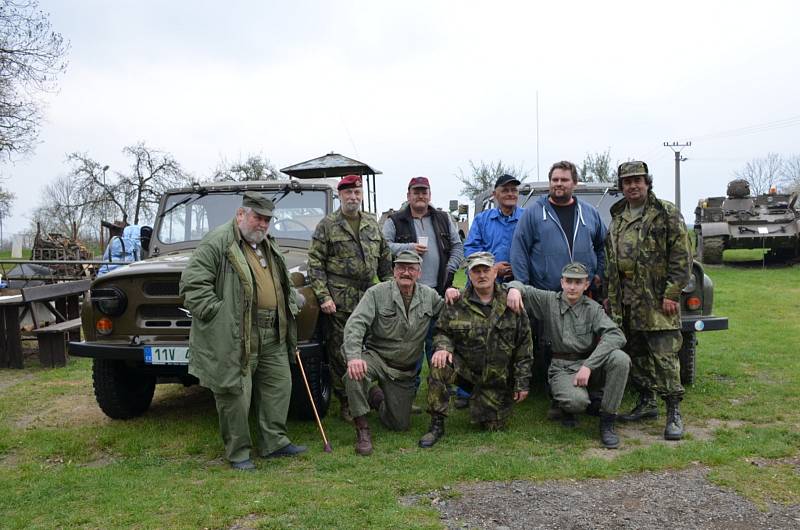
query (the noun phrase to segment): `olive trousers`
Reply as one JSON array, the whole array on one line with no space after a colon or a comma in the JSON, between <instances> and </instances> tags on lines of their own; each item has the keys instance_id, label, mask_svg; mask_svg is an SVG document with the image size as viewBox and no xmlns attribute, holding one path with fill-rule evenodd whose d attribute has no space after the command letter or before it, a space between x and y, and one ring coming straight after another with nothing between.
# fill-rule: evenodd
<instances>
[{"instance_id":1,"label":"olive trousers","mask_svg":"<svg viewBox=\"0 0 800 530\"><path fill-rule=\"evenodd\" d=\"M402 372L398 375L398 370L391 369L386 364L376 353L369 351L363 351L362 358L367 362L367 372L365 377L358 381L353 380L346 373L342 380L347 394L351 415L355 418L369 413L368 393L371 383L375 381L384 393L384 399L378 410L379 417L383 425L392 430L399 431L408 430L410 425L411 409L416 394L415 381L415 370L414 366L409 372Z\"/></svg>"},{"instance_id":2,"label":"olive trousers","mask_svg":"<svg viewBox=\"0 0 800 530\"><path fill-rule=\"evenodd\" d=\"M583 413L590 404L589 389L594 387L595 381L604 377L601 412L609 414L617 414L620 405L623 397L631 365L631 359L623 350L615 350L610 353L601 367L590 373L589 387L579 387L572 384L575 375L583 365L583 360L574 361L559 359L552 359L548 372L548 379L553 399L562 410L569 413Z\"/></svg>"}]
</instances>

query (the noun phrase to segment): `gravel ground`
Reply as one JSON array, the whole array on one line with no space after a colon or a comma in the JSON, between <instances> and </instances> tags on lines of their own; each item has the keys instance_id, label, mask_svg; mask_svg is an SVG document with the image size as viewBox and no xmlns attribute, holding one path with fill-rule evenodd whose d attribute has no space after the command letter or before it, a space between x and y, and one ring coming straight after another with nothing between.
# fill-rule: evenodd
<instances>
[{"instance_id":1,"label":"gravel ground","mask_svg":"<svg viewBox=\"0 0 800 530\"><path fill-rule=\"evenodd\" d=\"M609 528L644 529L694 529L699 528L732 530L760 528L800 528L800 505L772 505L763 513L750 501L732 492L719 488L706 480L707 468L698 466L687 470L631 475L616 480L554 481L536 482L518 481L501 483L487 482L460 485L448 491L434 492L426 496L441 513L442 522L448 528L537 529L586 529ZM454 491L461 495L452 496Z\"/></svg>"}]
</instances>

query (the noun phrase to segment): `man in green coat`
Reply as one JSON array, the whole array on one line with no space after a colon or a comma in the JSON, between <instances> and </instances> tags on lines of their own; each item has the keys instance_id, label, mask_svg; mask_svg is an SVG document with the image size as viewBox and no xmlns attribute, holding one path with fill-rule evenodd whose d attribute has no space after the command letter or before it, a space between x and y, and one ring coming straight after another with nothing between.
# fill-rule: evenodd
<instances>
[{"instance_id":1,"label":"man in green coat","mask_svg":"<svg viewBox=\"0 0 800 530\"><path fill-rule=\"evenodd\" d=\"M548 373L548 381L554 402L562 411L562 424L573 428L577 423L574 414L584 412L590 404L588 386L598 380L603 381L603 395L600 407L600 440L607 449L619 447L619 439L614 430L616 416L625 391L630 365L630 357L621 349L625 344L625 338L621 330L606 314L602 307L583 293L590 287L589 272L583 263L571 262L562 269L561 278L562 291L556 292L538 289L515 281L509 283L508 303L511 308L517 310L526 309L529 317L540 322L549 340L552 353Z\"/></svg>"},{"instance_id":2,"label":"man in green coat","mask_svg":"<svg viewBox=\"0 0 800 530\"><path fill-rule=\"evenodd\" d=\"M682 343L680 312L680 296L690 277L691 257L686 226L680 211L671 203L657 198L652 191L652 179L646 163L639 161L622 163L618 169L618 184L625 197L611 207L612 221L606 243L606 267L609 303L613 319L621 326L628 340L626 351L632 360L631 379L640 396L631 414L619 416L624 422L658 417L657 395L666 401L667 417L664 437L668 440L680 440L684 429L679 407L685 390L681 385L678 352Z\"/></svg>"},{"instance_id":3,"label":"man in green coat","mask_svg":"<svg viewBox=\"0 0 800 530\"><path fill-rule=\"evenodd\" d=\"M363 196L361 177L357 175L349 175L342 178L337 187L341 204L340 209L321 220L315 229L308 255L308 266L310 285L316 296L327 325L325 346L330 366L334 392L340 401L340 415L345 421L352 422L343 381L347 368L342 349L344 327L349 317L368 288L372 286L376 275L383 281L390 280L392 276L392 262L389 248L374 217L361 211Z\"/></svg>"},{"instance_id":4,"label":"man in green coat","mask_svg":"<svg viewBox=\"0 0 800 530\"><path fill-rule=\"evenodd\" d=\"M532 343L530 326L527 315L516 313L507 306L507 287L495 282L497 272L494 268L494 257L489 252L476 252L467 257L467 267L470 284L462 293L459 301L445 308L437 321L430 375L428 379L428 411L432 417L429 430L419 441L419 447L430 448L444 435L444 421L449 409L449 386L455 384L470 393L469 408L472 420L486 430L492 431L504 429L513 405L522 401L528 396L532 359Z\"/></svg>"},{"instance_id":5,"label":"man in green coat","mask_svg":"<svg viewBox=\"0 0 800 530\"><path fill-rule=\"evenodd\" d=\"M291 443L286 433L286 422L291 392L291 375L289 363L297 344L295 316L298 312L297 296L290 282L286 265L277 243L267 233L274 209L273 202L258 192L246 192L233 220L208 233L194 252L180 282L180 293L192 315L189 372L214 393L226 458L234 469L251 470L255 468L251 458L252 443L248 418L251 400L255 405L258 428L258 443L261 457L295 456L307 449Z\"/></svg>"},{"instance_id":6,"label":"man in green coat","mask_svg":"<svg viewBox=\"0 0 800 530\"><path fill-rule=\"evenodd\" d=\"M372 453L372 443L367 418L370 408L377 409L382 424L392 430L408 430L410 423L411 408L415 395L415 383L419 354L431 322L437 318L444 303L436 290L419 282L422 259L415 251L405 250L399 252L394 261L394 279L371 287L361 299L345 326L343 349L347 360L347 373L344 382L356 429L356 454L366 456ZM447 294L452 298L459 291L451 288ZM377 385L369 388L374 381Z\"/></svg>"}]
</instances>

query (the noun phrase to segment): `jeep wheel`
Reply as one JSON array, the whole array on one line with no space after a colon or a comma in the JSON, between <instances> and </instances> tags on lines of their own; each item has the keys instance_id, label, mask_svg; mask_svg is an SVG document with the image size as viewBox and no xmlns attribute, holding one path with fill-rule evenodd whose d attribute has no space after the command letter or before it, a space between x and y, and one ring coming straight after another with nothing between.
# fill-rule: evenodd
<instances>
[{"instance_id":1,"label":"jeep wheel","mask_svg":"<svg viewBox=\"0 0 800 530\"><path fill-rule=\"evenodd\" d=\"M331 401L332 389L329 367L321 353L317 355L301 353L303 365L319 416L323 418L326 414ZM314 420L314 415L305 385L298 364L292 364L292 393L289 414L295 418L305 420Z\"/></svg>"},{"instance_id":2,"label":"jeep wheel","mask_svg":"<svg viewBox=\"0 0 800 530\"><path fill-rule=\"evenodd\" d=\"M699 249L700 261L705 264L721 264L723 260L724 238L716 236L712 237L708 237L698 236L699 242Z\"/></svg>"},{"instance_id":3,"label":"jeep wheel","mask_svg":"<svg viewBox=\"0 0 800 530\"><path fill-rule=\"evenodd\" d=\"M682 332L683 338L683 343L678 353L680 364L680 380L682 385L689 386L694 384L696 372L696 347L697 343L696 336L696 332Z\"/></svg>"},{"instance_id":4,"label":"jeep wheel","mask_svg":"<svg viewBox=\"0 0 800 530\"><path fill-rule=\"evenodd\" d=\"M101 359L95 358L92 370L94 391L97 402L103 412L112 419L130 419L142 415L150 406L154 393L156 381L155 376L145 375L127 366L124 361Z\"/></svg>"}]
</instances>

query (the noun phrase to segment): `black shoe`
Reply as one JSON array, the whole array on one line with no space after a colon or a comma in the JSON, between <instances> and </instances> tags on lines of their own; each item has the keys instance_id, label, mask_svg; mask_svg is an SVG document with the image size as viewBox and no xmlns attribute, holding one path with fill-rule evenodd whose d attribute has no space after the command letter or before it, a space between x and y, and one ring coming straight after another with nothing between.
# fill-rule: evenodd
<instances>
[{"instance_id":1,"label":"black shoe","mask_svg":"<svg viewBox=\"0 0 800 530\"><path fill-rule=\"evenodd\" d=\"M601 416L601 410L600 412L602 399L601 397L590 397L590 403L585 410L586 414L592 416L597 417Z\"/></svg>"},{"instance_id":2,"label":"black shoe","mask_svg":"<svg viewBox=\"0 0 800 530\"><path fill-rule=\"evenodd\" d=\"M443 436L445 431L444 426L444 416L437 414L432 414L430 427L428 432L422 436L418 443L419 447L424 448L429 448L436 444L441 437Z\"/></svg>"},{"instance_id":3,"label":"black shoe","mask_svg":"<svg viewBox=\"0 0 800 530\"><path fill-rule=\"evenodd\" d=\"M550 405L547 411L546 415L548 420L557 421L561 420L563 416L563 413L561 409L558 405L556 401L551 400Z\"/></svg>"},{"instance_id":4,"label":"black shoe","mask_svg":"<svg viewBox=\"0 0 800 530\"><path fill-rule=\"evenodd\" d=\"M238 471L255 471L256 467L253 462L249 459L239 462L231 462L230 465L231 468Z\"/></svg>"},{"instance_id":5,"label":"black shoe","mask_svg":"<svg viewBox=\"0 0 800 530\"><path fill-rule=\"evenodd\" d=\"M658 418L658 407L653 394L643 392L640 395L636 406L630 413L618 416L619 420L625 422L634 422L650 418Z\"/></svg>"},{"instance_id":6,"label":"black shoe","mask_svg":"<svg viewBox=\"0 0 800 530\"><path fill-rule=\"evenodd\" d=\"M613 414L602 413L600 423L600 435L603 446L608 449L615 449L619 447L619 438L614 429L614 424L617 416Z\"/></svg>"},{"instance_id":7,"label":"black shoe","mask_svg":"<svg viewBox=\"0 0 800 530\"><path fill-rule=\"evenodd\" d=\"M680 401L679 399L671 398L667 400L667 419L664 434L664 438L667 440L675 441L683 439L684 429L679 405Z\"/></svg>"},{"instance_id":8,"label":"black shoe","mask_svg":"<svg viewBox=\"0 0 800 530\"><path fill-rule=\"evenodd\" d=\"M293 457L298 455L307 451L307 447L295 445L290 443L290 444L267 455L264 457L266 458Z\"/></svg>"},{"instance_id":9,"label":"black shoe","mask_svg":"<svg viewBox=\"0 0 800 530\"><path fill-rule=\"evenodd\" d=\"M566 412L562 408L561 425L568 428L573 428L577 427L578 423L578 419L574 414Z\"/></svg>"}]
</instances>

